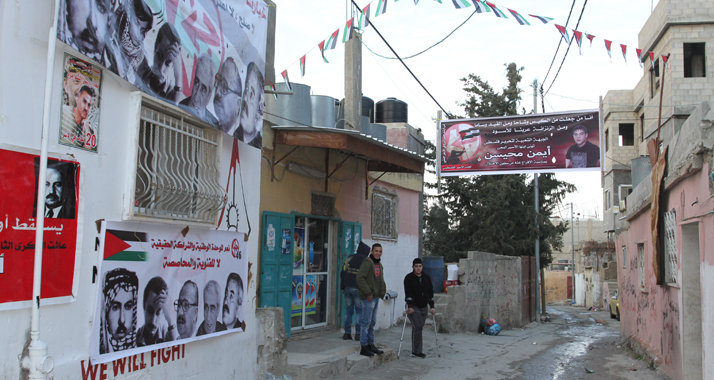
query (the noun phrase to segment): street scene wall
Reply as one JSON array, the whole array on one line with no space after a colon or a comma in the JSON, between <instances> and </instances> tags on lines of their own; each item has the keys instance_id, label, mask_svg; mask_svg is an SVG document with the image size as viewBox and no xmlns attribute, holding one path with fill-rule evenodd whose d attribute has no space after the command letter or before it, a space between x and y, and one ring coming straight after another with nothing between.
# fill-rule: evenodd
<instances>
[{"instance_id":1,"label":"street scene wall","mask_svg":"<svg viewBox=\"0 0 714 380\"><path fill-rule=\"evenodd\" d=\"M96 154L57 144L60 122L61 87L64 53L82 56L59 42L54 59L54 76L50 122L49 152L80 163L82 170L79 182L78 225L80 239L78 245L79 264L77 271L79 286L73 302L59 305L41 306L40 339L49 345L49 353L54 359L54 379L157 377L162 378L192 378L209 371L217 378L244 378L246 374L256 374L256 354L254 349L242 349L254 346L257 323L255 316L255 265L258 248L257 229L259 192L254 183L246 182L245 192L248 208L247 213L254 227L248 246L252 280L246 282L245 307L247 331L177 346L129 359L137 367L129 367L126 361L118 364L116 377L113 364L91 366L88 361L90 337L99 281L94 282L93 267L99 263L100 255L95 249L95 239L99 237L95 220L122 220L126 199L126 183L133 180L135 168L130 164L134 159L136 143L132 138L137 124L128 126L127 117L134 109L131 95L136 88L105 70L102 88L101 136L103 143ZM40 150L47 38L51 9L42 1L27 1L16 4L1 3L2 19L0 34L3 51L14 52L0 56L0 84L3 89L19 89L15 91L3 91L1 100L3 121L0 136L4 150L12 146ZM18 357L29 337L30 309L1 311L2 318L10 328L0 330L0 372L3 378L21 378ZM244 169L243 178L258 177L260 152L240 143L240 164ZM233 146L232 139L224 136L222 150L221 186L227 185L229 160ZM18 75L18 56L22 61L22 75ZM239 228L247 233L247 225L240 224ZM231 355L215 355L224 351ZM219 229L226 229L225 222Z\"/></svg>"}]
</instances>

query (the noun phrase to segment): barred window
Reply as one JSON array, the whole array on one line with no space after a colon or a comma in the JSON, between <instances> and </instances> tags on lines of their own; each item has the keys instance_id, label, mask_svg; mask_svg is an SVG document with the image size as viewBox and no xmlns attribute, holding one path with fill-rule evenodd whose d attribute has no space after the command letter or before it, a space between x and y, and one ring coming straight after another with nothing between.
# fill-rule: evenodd
<instances>
[{"instance_id":1,"label":"barred window","mask_svg":"<svg viewBox=\"0 0 714 380\"><path fill-rule=\"evenodd\" d=\"M226 192L219 183L220 172L219 168L220 134L218 130L203 128L188 123L181 118L172 116L142 105L138 140L134 203L134 216L151 218L187 221L204 224L213 224L217 222L218 213L226 202Z\"/></svg>"},{"instance_id":2,"label":"barred window","mask_svg":"<svg viewBox=\"0 0 714 380\"><path fill-rule=\"evenodd\" d=\"M665 267L665 282L669 284L678 284L677 271L677 252L676 229L676 211L673 209L664 214L664 226L665 224L664 239Z\"/></svg>"},{"instance_id":3,"label":"barred window","mask_svg":"<svg viewBox=\"0 0 714 380\"><path fill-rule=\"evenodd\" d=\"M638 281L640 289L643 290L645 289L645 274L644 251L644 244L637 244L638 254Z\"/></svg>"},{"instance_id":4,"label":"barred window","mask_svg":"<svg viewBox=\"0 0 714 380\"><path fill-rule=\"evenodd\" d=\"M390 193L387 189L381 189L375 186L372 196L372 212L371 231L373 239L397 240L398 236L398 198L395 191Z\"/></svg>"}]
</instances>

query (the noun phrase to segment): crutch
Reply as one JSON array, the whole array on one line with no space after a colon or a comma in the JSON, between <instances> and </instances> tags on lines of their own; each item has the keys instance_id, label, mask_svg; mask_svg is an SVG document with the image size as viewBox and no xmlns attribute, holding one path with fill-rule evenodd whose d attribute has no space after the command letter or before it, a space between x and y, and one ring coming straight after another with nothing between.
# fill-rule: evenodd
<instances>
[{"instance_id":1,"label":"crutch","mask_svg":"<svg viewBox=\"0 0 714 380\"><path fill-rule=\"evenodd\" d=\"M399 360L402 344L403 338L405 330L406 325L406 321L408 317L408 314L405 313L404 320L403 330L401 335L399 348L397 357ZM405 306L405 312L407 308L407 307L406 303Z\"/></svg>"},{"instance_id":2,"label":"crutch","mask_svg":"<svg viewBox=\"0 0 714 380\"><path fill-rule=\"evenodd\" d=\"M434 329L435 334L435 338L437 349L438 357L440 357L439 346L438 342L437 329L436 325L435 314L432 314Z\"/></svg>"}]
</instances>

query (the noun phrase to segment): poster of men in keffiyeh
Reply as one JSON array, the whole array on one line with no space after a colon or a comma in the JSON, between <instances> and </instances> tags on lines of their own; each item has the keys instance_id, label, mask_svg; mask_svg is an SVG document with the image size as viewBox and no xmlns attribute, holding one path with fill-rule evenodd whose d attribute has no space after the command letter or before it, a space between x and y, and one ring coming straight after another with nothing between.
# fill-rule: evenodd
<instances>
[{"instance_id":1,"label":"poster of men in keffiyeh","mask_svg":"<svg viewBox=\"0 0 714 380\"><path fill-rule=\"evenodd\" d=\"M99 268L97 300L90 349L91 363L101 363L183 343L246 330L246 292L249 283L247 245L244 233L201 229L192 226L187 232L181 227L122 222L103 222L102 227L100 249L103 259Z\"/></svg>"},{"instance_id":2,"label":"poster of men in keffiyeh","mask_svg":"<svg viewBox=\"0 0 714 380\"><path fill-rule=\"evenodd\" d=\"M200 0L188 1L166 0L60 0L58 39L137 87L144 92L180 107L213 126L254 147L262 146L262 122L264 102L264 81L268 7L262 0Z\"/></svg>"}]
</instances>

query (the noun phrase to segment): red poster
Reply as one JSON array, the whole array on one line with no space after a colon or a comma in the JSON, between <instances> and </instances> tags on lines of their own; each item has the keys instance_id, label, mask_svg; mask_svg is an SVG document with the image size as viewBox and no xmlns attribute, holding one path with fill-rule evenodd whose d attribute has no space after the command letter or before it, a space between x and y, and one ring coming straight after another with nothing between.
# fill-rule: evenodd
<instances>
[{"instance_id":1,"label":"red poster","mask_svg":"<svg viewBox=\"0 0 714 380\"><path fill-rule=\"evenodd\" d=\"M585 110L559 113L519 115L502 117L455 120L443 120L440 125L440 139L441 147L439 167L441 176L448 176L519 173L530 172L553 172L593 170L601 170L602 151L600 145L599 110Z\"/></svg>"},{"instance_id":2,"label":"red poster","mask_svg":"<svg viewBox=\"0 0 714 380\"><path fill-rule=\"evenodd\" d=\"M35 244L36 196L39 165L39 155L4 150L0 150L0 175L4 180L0 182L0 230L0 290L0 309L23 307L16 302L32 300L32 292ZM41 297L43 299L72 296L75 268L79 166L76 162L53 159L49 158L48 162L44 202L39 208L45 215Z\"/></svg>"}]
</instances>

